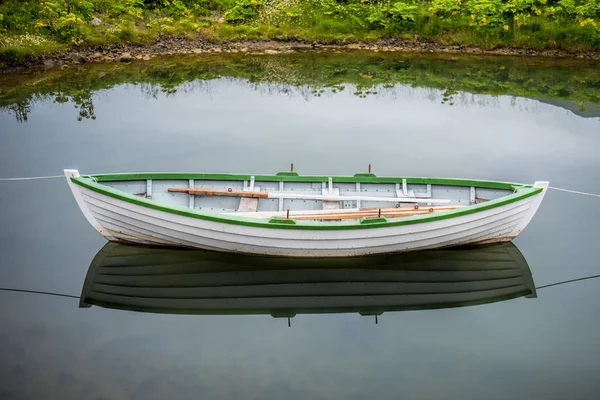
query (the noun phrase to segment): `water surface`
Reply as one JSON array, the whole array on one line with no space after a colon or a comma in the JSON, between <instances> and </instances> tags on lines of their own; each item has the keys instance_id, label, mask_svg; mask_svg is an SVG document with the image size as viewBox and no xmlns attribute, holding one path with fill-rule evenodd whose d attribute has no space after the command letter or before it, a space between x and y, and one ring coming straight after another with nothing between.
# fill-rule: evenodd
<instances>
[{"instance_id":1,"label":"water surface","mask_svg":"<svg viewBox=\"0 0 600 400\"><path fill-rule=\"evenodd\" d=\"M292 161L300 174L352 174L366 170L369 163L377 175L444 176L530 182L547 179L554 186L598 193L600 178L600 76L598 63L512 58L465 58L351 53L347 54L175 58L128 65L98 65L0 77L0 177L59 175L64 168L78 168L81 172L184 171L270 173L287 169ZM385 312L377 318L349 313L298 313L290 322L264 313L256 315L179 315L144 313L99 307L81 308L77 299L0 291L0 398L127 399L202 398L440 398L479 399L483 398L586 399L599 397L600 281L596 279L539 290L536 298L519 297L486 304L457 308ZM84 219L62 178L38 181L0 182L0 286L80 296L90 264L105 242ZM600 204L596 198L550 191L530 226L515 240L537 286L599 273Z\"/></svg>"}]
</instances>

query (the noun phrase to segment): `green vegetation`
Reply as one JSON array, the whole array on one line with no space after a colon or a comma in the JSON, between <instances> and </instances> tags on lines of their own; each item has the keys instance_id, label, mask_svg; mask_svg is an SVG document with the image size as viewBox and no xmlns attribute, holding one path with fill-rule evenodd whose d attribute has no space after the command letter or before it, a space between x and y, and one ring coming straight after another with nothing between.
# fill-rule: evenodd
<instances>
[{"instance_id":1,"label":"green vegetation","mask_svg":"<svg viewBox=\"0 0 600 400\"><path fill-rule=\"evenodd\" d=\"M25 121L31 109L39 102L72 103L78 110L78 120L96 118L93 102L96 92L126 83L137 85L142 92L150 98L160 95L172 96L183 85L186 91L208 90L205 82L225 77L239 80L255 87L269 86L269 90L304 96L308 99L325 94L350 93L360 98L380 93L406 90L406 86L436 89L440 92L432 98L449 106L458 102L479 101L468 94L503 95L532 98L563 106L585 115L587 107L600 110L600 84L599 63L577 60L547 60L535 58L453 56L415 56L362 52L354 52L347 54L327 54L245 55L236 54L202 55L195 57L176 57L129 64L90 64L74 72L69 70L55 70L21 76L9 75L0 76L0 110L14 114L19 121Z\"/></svg>"},{"instance_id":2,"label":"green vegetation","mask_svg":"<svg viewBox=\"0 0 600 400\"><path fill-rule=\"evenodd\" d=\"M294 39L338 42L395 37L411 40L418 38L433 39L442 44L468 45L489 48L504 46L539 49L559 49L579 51L600 49L600 1L596 0L302 0L39 0L35 1L5 0L0 5L0 60L60 49L61 45L80 46L119 42L141 42L153 40L162 35L186 35L191 38L201 37L213 40L235 39Z\"/></svg>"}]
</instances>

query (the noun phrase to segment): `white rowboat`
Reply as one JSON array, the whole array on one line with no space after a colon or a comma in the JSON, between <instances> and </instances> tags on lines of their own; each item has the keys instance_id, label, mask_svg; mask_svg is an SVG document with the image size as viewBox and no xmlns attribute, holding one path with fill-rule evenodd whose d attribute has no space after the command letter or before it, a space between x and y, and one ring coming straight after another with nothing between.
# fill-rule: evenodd
<instances>
[{"instance_id":1,"label":"white rowboat","mask_svg":"<svg viewBox=\"0 0 600 400\"><path fill-rule=\"evenodd\" d=\"M548 187L549 182L536 182L532 185L491 181L443 178L378 177L370 173L362 173L351 176L302 176L292 172L264 175L183 173L140 173L81 175L75 170L64 170L68 183L81 210L92 226L110 241L160 246L196 248L228 252L291 257L342 257L399 252L510 241L526 227L538 209Z\"/></svg>"}]
</instances>

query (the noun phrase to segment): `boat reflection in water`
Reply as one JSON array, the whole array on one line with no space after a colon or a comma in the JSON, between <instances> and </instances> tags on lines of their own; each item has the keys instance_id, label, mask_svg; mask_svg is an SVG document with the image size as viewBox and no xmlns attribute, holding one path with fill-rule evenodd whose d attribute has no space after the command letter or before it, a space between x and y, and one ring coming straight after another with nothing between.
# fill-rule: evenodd
<instances>
[{"instance_id":1,"label":"boat reflection in water","mask_svg":"<svg viewBox=\"0 0 600 400\"><path fill-rule=\"evenodd\" d=\"M192 250L179 250L142 247L108 243L99 252L91 263L82 292L80 306L87 307L91 305L142 312L209 315L266 314L275 317L292 317L297 314L326 313L356 313L376 316L389 311L416 310L467 306L494 302L521 297L537 297L528 263L513 243L473 249L452 249L346 259L286 259L247 256Z\"/></svg>"}]
</instances>

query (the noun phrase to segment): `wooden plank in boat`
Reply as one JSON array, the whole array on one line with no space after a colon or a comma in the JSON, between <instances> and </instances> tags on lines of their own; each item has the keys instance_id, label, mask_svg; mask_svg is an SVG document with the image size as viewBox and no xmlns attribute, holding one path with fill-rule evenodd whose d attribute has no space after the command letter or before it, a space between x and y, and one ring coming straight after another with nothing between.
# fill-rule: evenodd
<instances>
[{"instance_id":1,"label":"wooden plank in boat","mask_svg":"<svg viewBox=\"0 0 600 400\"><path fill-rule=\"evenodd\" d=\"M425 199L388 197L382 196L366 196L349 194L341 196L332 195L303 194L295 193L273 192L263 192L236 190L230 188L226 190L218 189L194 188L168 188L168 192L173 192L186 193L192 195L217 196L236 197L269 198L284 198L289 199L312 200L330 201L359 200L382 202L391 202L424 203L449 204L452 200L444 199L435 199L429 198Z\"/></svg>"},{"instance_id":2,"label":"wooden plank in boat","mask_svg":"<svg viewBox=\"0 0 600 400\"><path fill-rule=\"evenodd\" d=\"M453 210L462 206L449 206L421 207L415 210L415 206L407 206L396 208L372 208L350 209L326 210L294 211L290 211L289 217L296 219L303 217L310 217L306 219L322 219L322 217L345 215L356 215L357 218L372 216L378 216L379 212L384 216L394 214L424 213ZM233 215L246 217L259 218L287 217L287 212L258 212L254 213L251 212L247 213L225 213L228 215Z\"/></svg>"},{"instance_id":3,"label":"wooden plank in boat","mask_svg":"<svg viewBox=\"0 0 600 400\"><path fill-rule=\"evenodd\" d=\"M240 202L238 208L238 212L256 212L258 207L258 198L245 197L241 197ZM256 191L260 192L260 187L257 187L253 189L257 190ZM254 184L252 180L252 188ZM249 188L248 188L248 190L253 190ZM191 196L189 197L193 197L195 196Z\"/></svg>"},{"instance_id":4,"label":"wooden plank in boat","mask_svg":"<svg viewBox=\"0 0 600 400\"><path fill-rule=\"evenodd\" d=\"M192 188L168 188L168 192L176 192L187 193L191 195L217 196L232 197L260 198L268 198L268 192L247 191L230 189L226 190L218 189Z\"/></svg>"},{"instance_id":5,"label":"wooden plank in boat","mask_svg":"<svg viewBox=\"0 0 600 400\"><path fill-rule=\"evenodd\" d=\"M322 206L323 210L333 210L340 209L340 201L329 201L325 200L322 202ZM339 188L333 188L332 190L326 189L322 189L322 194L325 196L330 195L339 196Z\"/></svg>"}]
</instances>

